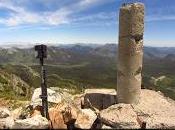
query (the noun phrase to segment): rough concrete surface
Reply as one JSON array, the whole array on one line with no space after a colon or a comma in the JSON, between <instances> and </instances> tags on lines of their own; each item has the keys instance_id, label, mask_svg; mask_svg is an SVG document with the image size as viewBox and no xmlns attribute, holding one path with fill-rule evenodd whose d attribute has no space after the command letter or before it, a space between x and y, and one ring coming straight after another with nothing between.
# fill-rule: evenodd
<instances>
[{"instance_id":1,"label":"rough concrete surface","mask_svg":"<svg viewBox=\"0 0 175 130\"><path fill-rule=\"evenodd\" d=\"M142 61L143 55L143 43L144 23L144 5L140 3L133 3L131 4L127 4L123 5L120 9L119 22L119 34L118 61L117 72L118 70L117 77L117 94L118 102L123 103L133 103L137 104L140 98L141 84Z\"/></svg>"}]
</instances>

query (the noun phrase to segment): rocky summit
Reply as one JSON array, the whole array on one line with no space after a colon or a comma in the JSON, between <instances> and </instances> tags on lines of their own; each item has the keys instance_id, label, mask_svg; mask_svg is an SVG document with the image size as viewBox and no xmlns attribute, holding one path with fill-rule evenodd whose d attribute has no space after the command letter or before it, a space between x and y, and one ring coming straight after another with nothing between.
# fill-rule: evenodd
<instances>
[{"instance_id":1,"label":"rocky summit","mask_svg":"<svg viewBox=\"0 0 175 130\"><path fill-rule=\"evenodd\" d=\"M49 120L41 116L41 104L39 103L32 106L33 98L31 100L26 107L20 107L14 110L3 107L0 108L0 128L15 129L45 129L49 128L54 129L65 129L69 128L90 129L129 129L127 128L134 129L144 128L151 129L175 129L175 101L169 98L165 97L162 93L151 90L143 89L141 90L141 94L140 101L137 105L131 104L127 104L114 102L114 96L117 92L113 89L88 89L83 93L79 95L73 95L69 94L69 97L63 97L65 96L53 90L49 89L49 92L51 92L50 96L54 96L54 101L60 100L58 102L54 102L50 100L49 105ZM34 93L33 97L39 97L40 92L36 92L38 93ZM85 108L84 100L87 100ZM102 103L105 108L101 107ZM36 88L35 92L39 90ZM95 98L97 100L91 100ZM110 100L107 102L103 101ZM102 96L104 98L99 98Z\"/></svg>"},{"instance_id":2,"label":"rocky summit","mask_svg":"<svg viewBox=\"0 0 175 130\"><path fill-rule=\"evenodd\" d=\"M153 91L151 90L142 89L141 94L140 101L137 105L129 104L123 104L121 103L113 105L105 109L100 112L100 118L101 120L105 125L112 126L112 128L123 128L121 129L130 128L141 128L143 127L151 129L162 129L160 128L167 129L174 129L175 127L175 102L172 100L163 96L162 93Z\"/></svg>"}]
</instances>

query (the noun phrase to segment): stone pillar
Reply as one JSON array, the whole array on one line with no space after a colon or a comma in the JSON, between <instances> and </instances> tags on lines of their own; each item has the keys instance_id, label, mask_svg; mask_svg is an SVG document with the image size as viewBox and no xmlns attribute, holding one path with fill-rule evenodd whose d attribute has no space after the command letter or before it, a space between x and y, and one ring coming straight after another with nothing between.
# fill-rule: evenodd
<instances>
[{"instance_id":1,"label":"stone pillar","mask_svg":"<svg viewBox=\"0 0 175 130\"><path fill-rule=\"evenodd\" d=\"M143 47L143 42L144 22L144 5L141 3L133 3L129 4L123 4L121 8L120 7L119 22L119 37L118 58L118 70L117 74L118 78L117 83L117 98L119 103L122 103L137 104L139 100L141 91L141 75L142 67Z\"/></svg>"}]
</instances>

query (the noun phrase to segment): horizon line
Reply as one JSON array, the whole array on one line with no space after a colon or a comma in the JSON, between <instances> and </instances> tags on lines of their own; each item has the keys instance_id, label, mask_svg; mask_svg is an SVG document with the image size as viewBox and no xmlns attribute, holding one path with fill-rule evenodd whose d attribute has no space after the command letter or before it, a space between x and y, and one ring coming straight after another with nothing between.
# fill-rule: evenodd
<instances>
[{"instance_id":1,"label":"horizon line","mask_svg":"<svg viewBox=\"0 0 175 130\"><path fill-rule=\"evenodd\" d=\"M109 43L111 42L107 43L92 43L84 42L80 43L82 42L72 43L51 43L45 42L47 43L42 42L38 42L34 43L30 42L2 42L4 43L0 43L0 48L13 48L11 47L15 48L13 47L18 48L30 48L35 45L40 44L44 44L48 46L62 46L66 45L64 46L69 45L83 45L81 46L85 45L83 46L94 45L102 46L107 45L114 44L118 45L118 43L111 43L113 42ZM157 47L164 48L171 48L171 47L175 48L175 46L156 46L146 45L142 45L145 47L154 47L159 48ZM20 45L19 47L17 46Z\"/></svg>"}]
</instances>

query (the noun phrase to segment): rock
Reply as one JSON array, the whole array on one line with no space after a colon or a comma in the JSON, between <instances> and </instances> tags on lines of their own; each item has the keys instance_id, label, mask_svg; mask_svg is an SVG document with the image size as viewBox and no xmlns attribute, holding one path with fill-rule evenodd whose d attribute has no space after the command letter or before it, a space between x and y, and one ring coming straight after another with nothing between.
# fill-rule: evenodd
<instances>
[{"instance_id":1,"label":"rock","mask_svg":"<svg viewBox=\"0 0 175 130\"><path fill-rule=\"evenodd\" d=\"M150 90L142 89L141 91L141 95L140 100L138 104L130 104L132 105L126 104L117 104L110 107L100 112L100 118L103 123L110 126L117 128L124 128L122 129L128 128L132 129L133 128L140 128L144 126L144 125L149 129L175 129L175 101L166 97L161 93Z\"/></svg>"},{"instance_id":2,"label":"rock","mask_svg":"<svg viewBox=\"0 0 175 130\"><path fill-rule=\"evenodd\" d=\"M71 96L71 94L70 94L72 90L70 89L65 89L57 87L51 87L49 88L57 93L61 93L63 96L68 95L66 96Z\"/></svg>"},{"instance_id":3,"label":"rock","mask_svg":"<svg viewBox=\"0 0 175 130\"><path fill-rule=\"evenodd\" d=\"M97 118L97 115L94 113L95 112L90 109L81 109L83 110L79 113L75 123L75 127L77 128L84 129L90 129L92 126L94 122Z\"/></svg>"},{"instance_id":4,"label":"rock","mask_svg":"<svg viewBox=\"0 0 175 130\"><path fill-rule=\"evenodd\" d=\"M0 121L0 129L4 129L5 127L5 118L1 118Z\"/></svg>"},{"instance_id":5,"label":"rock","mask_svg":"<svg viewBox=\"0 0 175 130\"><path fill-rule=\"evenodd\" d=\"M144 121L146 121L146 128L149 129L175 129L175 125L174 122L175 124L174 120L175 122L174 118L170 117L172 118L167 117L163 117L156 115L158 116L153 116L150 118L148 118Z\"/></svg>"},{"instance_id":6,"label":"rock","mask_svg":"<svg viewBox=\"0 0 175 130\"><path fill-rule=\"evenodd\" d=\"M18 120L14 121L14 123L12 127L10 128L15 129L48 129L49 125L49 124L48 120L40 115L37 115L31 118L29 118L22 120Z\"/></svg>"},{"instance_id":7,"label":"rock","mask_svg":"<svg viewBox=\"0 0 175 130\"><path fill-rule=\"evenodd\" d=\"M125 129L129 128L130 129L135 129L140 128L140 127L137 121L137 116L135 112L133 110L130 104L120 104L122 103L114 105L113 105L110 107L101 111L100 114L100 118L102 122L103 123L110 126L115 127L113 128Z\"/></svg>"},{"instance_id":8,"label":"rock","mask_svg":"<svg viewBox=\"0 0 175 130\"><path fill-rule=\"evenodd\" d=\"M79 109L78 110L78 106L77 108L71 104L69 104L63 101L64 102L59 103L56 107L52 108L49 109L49 113L50 119L52 126L53 129L66 129L67 127L66 123L67 124L74 123L77 117Z\"/></svg>"},{"instance_id":9,"label":"rock","mask_svg":"<svg viewBox=\"0 0 175 130\"><path fill-rule=\"evenodd\" d=\"M41 115L41 111L35 110L34 110L31 116L32 117L33 117L37 115Z\"/></svg>"},{"instance_id":10,"label":"rock","mask_svg":"<svg viewBox=\"0 0 175 130\"><path fill-rule=\"evenodd\" d=\"M5 118L5 126L3 126L7 129L11 129L12 128L14 124L14 120L13 117L9 117Z\"/></svg>"},{"instance_id":11,"label":"rock","mask_svg":"<svg viewBox=\"0 0 175 130\"><path fill-rule=\"evenodd\" d=\"M75 103L77 107L81 109L83 104L81 103L84 103L84 94L79 94L72 96L72 99L74 103L74 105Z\"/></svg>"},{"instance_id":12,"label":"rock","mask_svg":"<svg viewBox=\"0 0 175 130\"><path fill-rule=\"evenodd\" d=\"M94 107L100 110L104 109L116 103L116 93L115 89L86 89L85 91L84 102L84 106L85 108L89 108L89 107L88 98L89 100L93 107Z\"/></svg>"},{"instance_id":13,"label":"rock","mask_svg":"<svg viewBox=\"0 0 175 130\"><path fill-rule=\"evenodd\" d=\"M42 101L40 97L41 93L41 88L36 88L34 91L33 95L32 96L31 105L33 105L33 107L40 106L42 106ZM53 103L57 103L61 102L61 98L62 99L60 94L55 92L56 91L50 90L52 89L47 88L48 98L48 102Z\"/></svg>"},{"instance_id":14,"label":"rock","mask_svg":"<svg viewBox=\"0 0 175 130\"><path fill-rule=\"evenodd\" d=\"M22 114L22 107L20 107L16 109L11 112L12 114L10 115L14 118L12 119L19 119L21 114Z\"/></svg>"},{"instance_id":15,"label":"rock","mask_svg":"<svg viewBox=\"0 0 175 130\"><path fill-rule=\"evenodd\" d=\"M30 114L32 118L33 117L37 115L41 115L42 107L40 106L36 106L32 111Z\"/></svg>"},{"instance_id":16,"label":"rock","mask_svg":"<svg viewBox=\"0 0 175 130\"><path fill-rule=\"evenodd\" d=\"M172 100L165 97L164 96L162 93L153 91L152 90L142 89L141 93L140 102L139 104L135 105L133 105L134 110L140 118L142 118L146 123L146 128L151 129L153 128L154 129L175 129L175 101Z\"/></svg>"},{"instance_id":17,"label":"rock","mask_svg":"<svg viewBox=\"0 0 175 130\"><path fill-rule=\"evenodd\" d=\"M10 116L10 112L7 108L3 107L1 108L0 109L0 118L5 118L9 116Z\"/></svg>"},{"instance_id":18,"label":"rock","mask_svg":"<svg viewBox=\"0 0 175 130\"><path fill-rule=\"evenodd\" d=\"M56 106L57 107L55 108L59 110L63 113L69 109L70 109L71 113L71 119L77 119L78 113L82 110L80 109L76 106L75 107L75 103L74 106L71 102L71 104L68 104L67 102L63 102L59 104Z\"/></svg>"},{"instance_id":19,"label":"rock","mask_svg":"<svg viewBox=\"0 0 175 130\"><path fill-rule=\"evenodd\" d=\"M111 127L104 124L103 124L101 129L115 129Z\"/></svg>"},{"instance_id":20,"label":"rock","mask_svg":"<svg viewBox=\"0 0 175 130\"><path fill-rule=\"evenodd\" d=\"M51 124L50 128L53 129L66 129L67 127L65 123L64 122L63 116L61 112L62 111L57 110L59 109L54 108L50 108L49 111L49 116Z\"/></svg>"},{"instance_id":21,"label":"rock","mask_svg":"<svg viewBox=\"0 0 175 130\"><path fill-rule=\"evenodd\" d=\"M20 113L19 119L23 119L30 118L31 117L31 113L33 109L33 106L32 106L28 104L26 106L22 108L21 115Z\"/></svg>"},{"instance_id":22,"label":"rock","mask_svg":"<svg viewBox=\"0 0 175 130\"><path fill-rule=\"evenodd\" d=\"M12 115L13 119L25 119L30 117L31 116L31 112L33 108L31 107L33 106L27 105L25 107L21 107L17 108L11 112L11 117Z\"/></svg>"}]
</instances>

